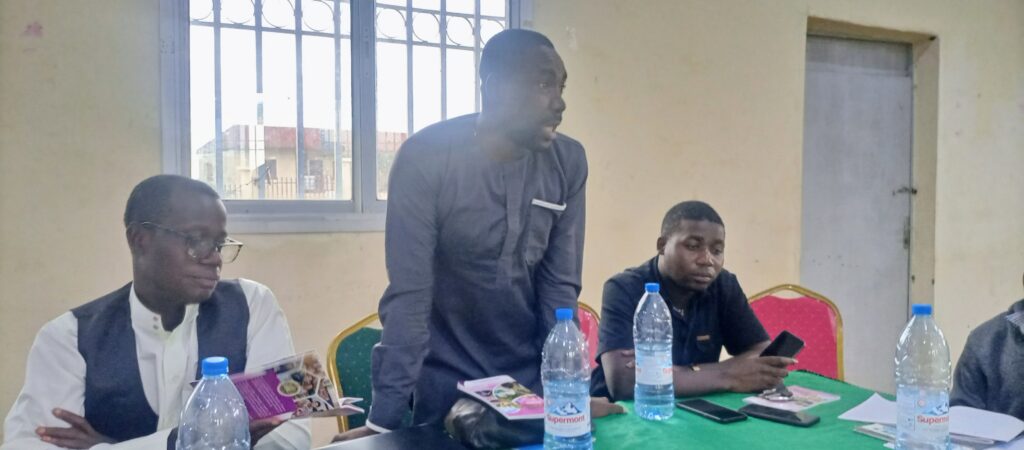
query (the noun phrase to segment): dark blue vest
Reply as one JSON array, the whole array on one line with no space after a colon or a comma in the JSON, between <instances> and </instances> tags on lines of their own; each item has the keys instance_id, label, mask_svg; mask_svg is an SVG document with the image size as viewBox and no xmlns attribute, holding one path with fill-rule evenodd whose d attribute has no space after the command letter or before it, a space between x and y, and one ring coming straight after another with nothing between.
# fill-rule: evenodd
<instances>
[{"instance_id":1,"label":"dark blue vest","mask_svg":"<svg viewBox=\"0 0 1024 450\"><path fill-rule=\"evenodd\" d=\"M84 407L86 419L96 431L119 442L151 434L157 431L158 417L148 403L143 389L138 363L135 337L132 327L129 300L131 283L116 291L72 310L78 324L78 349L86 364ZM218 282L210 299L200 304L197 320L198 360L211 356L224 356L228 358L230 373L243 372L246 362L249 310L247 300L237 280ZM201 369L197 367L197 380L201 375Z\"/></svg>"}]
</instances>

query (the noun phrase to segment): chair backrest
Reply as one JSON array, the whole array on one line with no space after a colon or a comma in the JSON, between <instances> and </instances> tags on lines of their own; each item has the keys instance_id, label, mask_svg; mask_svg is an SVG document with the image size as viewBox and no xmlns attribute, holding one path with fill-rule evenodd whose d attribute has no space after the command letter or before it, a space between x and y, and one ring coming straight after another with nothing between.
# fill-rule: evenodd
<instances>
[{"instance_id":1,"label":"chair backrest","mask_svg":"<svg viewBox=\"0 0 1024 450\"><path fill-rule=\"evenodd\" d=\"M598 348L599 324L599 314L591 307L583 302L579 302L578 307L578 315L581 331L586 339L589 353L590 369L593 370L597 367L596 356Z\"/></svg>"},{"instance_id":2,"label":"chair backrest","mask_svg":"<svg viewBox=\"0 0 1024 450\"><path fill-rule=\"evenodd\" d=\"M337 387L339 395L345 397L358 397L364 399L358 405L368 412L372 404L371 361L372 348L381 341L381 328L372 326L378 323L378 314L371 314L338 334L331 342L327 353L328 374ZM364 425L366 419L365 415L338 417L338 425L341 432Z\"/></svg>"},{"instance_id":3,"label":"chair backrest","mask_svg":"<svg viewBox=\"0 0 1024 450\"><path fill-rule=\"evenodd\" d=\"M840 380L844 379L843 361L842 320L841 315L835 304L822 295L799 286L785 283L751 296L749 301L755 314L773 339L783 330L787 330L804 340L805 346L796 359L799 361L796 367ZM784 292L796 293L797 297L776 295Z\"/></svg>"}]
</instances>

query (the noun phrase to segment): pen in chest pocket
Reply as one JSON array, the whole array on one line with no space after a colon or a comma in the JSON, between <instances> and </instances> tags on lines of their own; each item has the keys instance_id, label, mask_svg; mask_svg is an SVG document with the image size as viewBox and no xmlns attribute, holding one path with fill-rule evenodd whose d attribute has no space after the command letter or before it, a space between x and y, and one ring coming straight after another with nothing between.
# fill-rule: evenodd
<instances>
[{"instance_id":1,"label":"pen in chest pocket","mask_svg":"<svg viewBox=\"0 0 1024 450\"><path fill-rule=\"evenodd\" d=\"M531 203L533 205L552 210L557 211L564 211L566 208L566 204L562 203L562 204L553 203L538 199L534 198Z\"/></svg>"}]
</instances>

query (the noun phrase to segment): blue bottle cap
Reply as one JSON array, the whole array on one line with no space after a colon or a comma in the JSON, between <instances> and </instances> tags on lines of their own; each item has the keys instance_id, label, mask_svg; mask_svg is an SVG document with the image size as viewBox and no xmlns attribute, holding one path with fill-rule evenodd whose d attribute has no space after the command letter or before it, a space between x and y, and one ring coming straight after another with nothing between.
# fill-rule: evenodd
<instances>
[{"instance_id":1,"label":"blue bottle cap","mask_svg":"<svg viewBox=\"0 0 1024 450\"><path fill-rule=\"evenodd\" d=\"M556 320L560 321L565 320L572 320L573 316L573 309L569 308L557 308L555 312Z\"/></svg>"},{"instance_id":2,"label":"blue bottle cap","mask_svg":"<svg viewBox=\"0 0 1024 450\"><path fill-rule=\"evenodd\" d=\"M926 304L912 304L912 314L916 316L919 315L929 316L932 315L932 305Z\"/></svg>"},{"instance_id":3,"label":"blue bottle cap","mask_svg":"<svg viewBox=\"0 0 1024 450\"><path fill-rule=\"evenodd\" d=\"M228 375L228 359L220 356L213 356L203 359L202 364L202 374L204 377L209 376Z\"/></svg>"},{"instance_id":4,"label":"blue bottle cap","mask_svg":"<svg viewBox=\"0 0 1024 450\"><path fill-rule=\"evenodd\" d=\"M648 293L658 293L660 290L660 283L650 282L649 283L645 283L645 291Z\"/></svg>"}]
</instances>

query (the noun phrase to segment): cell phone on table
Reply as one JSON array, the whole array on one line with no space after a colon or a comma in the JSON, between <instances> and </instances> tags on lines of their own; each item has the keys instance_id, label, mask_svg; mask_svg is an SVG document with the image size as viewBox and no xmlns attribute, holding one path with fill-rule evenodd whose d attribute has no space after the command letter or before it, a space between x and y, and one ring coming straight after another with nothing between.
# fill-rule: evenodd
<instances>
[{"instance_id":1,"label":"cell phone on table","mask_svg":"<svg viewBox=\"0 0 1024 450\"><path fill-rule=\"evenodd\" d=\"M808 427L820 422L820 417L802 412L797 412L768 407L756 404L749 404L739 409L739 412L750 416L780 423L803 427Z\"/></svg>"},{"instance_id":2,"label":"cell phone on table","mask_svg":"<svg viewBox=\"0 0 1024 450\"><path fill-rule=\"evenodd\" d=\"M703 399L691 399L675 403L678 407L706 418L721 423L731 423L741 421L747 419L746 415Z\"/></svg>"},{"instance_id":3,"label":"cell phone on table","mask_svg":"<svg viewBox=\"0 0 1024 450\"><path fill-rule=\"evenodd\" d=\"M783 330L759 356L776 356L792 358L796 356L801 351L804 346L804 342L798 337L787 331Z\"/></svg>"}]
</instances>

